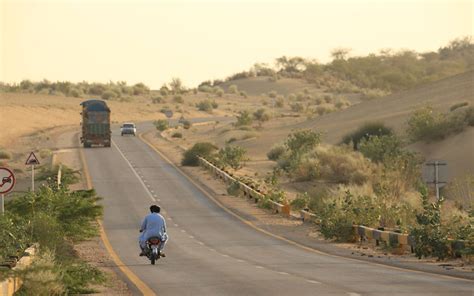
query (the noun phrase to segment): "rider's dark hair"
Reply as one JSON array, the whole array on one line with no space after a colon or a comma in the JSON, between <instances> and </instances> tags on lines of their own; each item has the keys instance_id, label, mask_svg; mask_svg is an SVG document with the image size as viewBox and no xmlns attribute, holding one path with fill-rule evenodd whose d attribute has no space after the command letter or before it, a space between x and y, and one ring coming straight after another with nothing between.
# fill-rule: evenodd
<instances>
[{"instance_id":1,"label":"rider's dark hair","mask_svg":"<svg viewBox=\"0 0 474 296\"><path fill-rule=\"evenodd\" d=\"M150 207L150 211L153 213L159 213L161 208L157 205L153 205L151 206Z\"/></svg>"}]
</instances>

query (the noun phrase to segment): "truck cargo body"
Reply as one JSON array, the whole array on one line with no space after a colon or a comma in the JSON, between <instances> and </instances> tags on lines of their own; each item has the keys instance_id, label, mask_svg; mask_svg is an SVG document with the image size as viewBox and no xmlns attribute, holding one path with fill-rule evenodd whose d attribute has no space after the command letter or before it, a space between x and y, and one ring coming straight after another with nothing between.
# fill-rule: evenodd
<instances>
[{"instance_id":1,"label":"truck cargo body","mask_svg":"<svg viewBox=\"0 0 474 296\"><path fill-rule=\"evenodd\" d=\"M82 107L82 134L81 141L86 148L90 147L93 145L101 145L105 147L111 147L111 141L110 116L110 110L104 101L98 100L89 100L81 103Z\"/></svg>"}]
</instances>

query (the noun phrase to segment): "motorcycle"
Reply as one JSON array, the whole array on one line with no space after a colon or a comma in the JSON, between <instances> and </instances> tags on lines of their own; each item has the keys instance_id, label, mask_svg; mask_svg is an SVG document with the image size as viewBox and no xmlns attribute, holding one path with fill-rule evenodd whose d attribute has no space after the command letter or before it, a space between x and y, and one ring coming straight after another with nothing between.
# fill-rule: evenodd
<instances>
[{"instance_id":1,"label":"motorcycle","mask_svg":"<svg viewBox=\"0 0 474 296\"><path fill-rule=\"evenodd\" d=\"M160 245L161 241L160 238L156 237L152 237L147 240L146 247L146 255L151 262L152 265L155 265L156 260L157 260L161 257L160 250Z\"/></svg>"}]
</instances>

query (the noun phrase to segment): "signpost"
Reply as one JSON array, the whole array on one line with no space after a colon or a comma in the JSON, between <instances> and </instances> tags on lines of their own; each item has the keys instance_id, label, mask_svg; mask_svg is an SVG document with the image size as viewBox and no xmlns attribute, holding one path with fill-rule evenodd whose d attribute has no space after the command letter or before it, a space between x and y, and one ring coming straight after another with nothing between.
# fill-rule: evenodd
<instances>
[{"instance_id":1,"label":"signpost","mask_svg":"<svg viewBox=\"0 0 474 296\"><path fill-rule=\"evenodd\" d=\"M25 165L29 165L32 166L32 185L31 190L33 193L35 189L34 186L34 169L35 165L39 165L40 163L36 156L35 156L34 152L31 152L25 163Z\"/></svg>"},{"instance_id":2,"label":"signpost","mask_svg":"<svg viewBox=\"0 0 474 296\"><path fill-rule=\"evenodd\" d=\"M164 111L166 117L168 118L168 126L171 127L170 117L171 119L173 116L173 111L168 109L169 110L165 110L165 113Z\"/></svg>"},{"instance_id":3,"label":"signpost","mask_svg":"<svg viewBox=\"0 0 474 296\"><path fill-rule=\"evenodd\" d=\"M425 165L428 166L433 166L433 173L430 177L425 178L427 183L430 183L435 185L436 194L436 198L439 199L440 197L439 192L441 187L445 185L446 183L445 181L441 181L441 180L440 176L441 172L445 174L444 169L447 164L446 162L436 160L436 161L427 162Z\"/></svg>"},{"instance_id":4,"label":"signpost","mask_svg":"<svg viewBox=\"0 0 474 296\"><path fill-rule=\"evenodd\" d=\"M1 204L1 210L2 216L4 213L4 195L12 190L15 184L15 177L13 173L10 169L2 167L0 167L0 184Z\"/></svg>"}]
</instances>

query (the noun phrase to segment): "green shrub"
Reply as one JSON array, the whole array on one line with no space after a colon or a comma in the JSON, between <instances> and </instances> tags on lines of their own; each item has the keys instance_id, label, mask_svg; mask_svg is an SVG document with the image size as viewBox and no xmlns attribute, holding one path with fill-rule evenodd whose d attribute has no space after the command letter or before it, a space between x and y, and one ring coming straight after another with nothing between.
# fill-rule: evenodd
<instances>
[{"instance_id":1,"label":"green shrub","mask_svg":"<svg viewBox=\"0 0 474 296\"><path fill-rule=\"evenodd\" d=\"M361 100L372 100L381 98L388 95L389 93L385 91L378 89L364 89L361 96Z\"/></svg>"},{"instance_id":2,"label":"green shrub","mask_svg":"<svg viewBox=\"0 0 474 296\"><path fill-rule=\"evenodd\" d=\"M407 130L407 134L412 142L421 141L427 142L441 140L452 134L456 134L461 132L468 126L474 126L474 107L472 107L447 114L434 111L430 106L428 106L415 111L407 122L408 127Z\"/></svg>"},{"instance_id":3,"label":"green shrub","mask_svg":"<svg viewBox=\"0 0 474 296\"><path fill-rule=\"evenodd\" d=\"M115 98L117 96L115 92L108 90L104 92L103 92L101 96L101 97L103 100L107 100Z\"/></svg>"},{"instance_id":4,"label":"green shrub","mask_svg":"<svg viewBox=\"0 0 474 296\"><path fill-rule=\"evenodd\" d=\"M304 107L303 104L296 102L295 103L291 103L290 106L292 111L295 112L299 112L297 113L304 111Z\"/></svg>"},{"instance_id":5,"label":"green shrub","mask_svg":"<svg viewBox=\"0 0 474 296\"><path fill-rule=\"evenodd\" d=\"M276 145L271 148L271 149L267 154L267 158L270 160L276 161L284 154L286 150L285 146L280 144L281 145Z\"/></svg>"},{"instance_id":6,"label":"green shrub","mask_svg":"<svg viewBox=\"0 0 474 296\"><path fill-rule=\"evenodd\" d=\"M238 93L238 89L237 85L233 84L234 85L230 85L228 89L228 92L232 94L236 94Z\"/></svg>"},{"instance_id":7,"label":"green shrub","mask_svg":"<svg viewBox=\"0 0 474 296\"><path fill-rule=\"evenodd\" d=\"M212 103L210 100L205 100L196 104L197 107L199 111L209 112L212 111L213 108Z\"/></svg>"},{"instance_id":8,"label":"green shrub","mask_svg":"<svg viewBox=\"0 0 474 296\"><path fill-rule=\"evenodd\" d=\"M284 98L283 96L279 96L276 98L275 105L276 107L280 108L284 107Z\"/></svg>"},{"instance_id":9,"label":"green shrub","mask_svg":"<svg viewBox=\"0 0 474 296\"><path fill-rule=\"evenodd\" d=\"M352 143L354 150L359 150L359 144L362 139L367 139L371 137L371 136L375 136L392 135L393 131L391 128L387 127L382 123L378 122L371 122L365 124L354 131L344 136L342 140L343 144L348 144Z\"/></svg>"},{"instance_id":10,"label":"green shrub","mask_svg":"<svg viewBox=\"0 0 474 296\"><path fill-rule=\"evenodd\" d=\"M206 142L200 142L195 144L194 143L193 147L187 150L183 153L183 158L181 162L182 165L187 166L199 166L199 161L198 156L200 156L206 159L210 160L213 156L213 154L218 148L214 145L210 143Z\"/></svg>"},{"instance_id":11,"label":"green shrub","mask_svg":"<svg viewBox=\"0 0 474 296\"><path fill-rule=\"evenodd\" d=\"M168 129L169 127L169 125L168 120L162 119L160 119L153 122L154 126L155 124L156 129L160 131L164 131Z\"/></svg>"},{"instance_id":12,"label":"green shrub","mask_svg":"<svg viewBox=\"0 0 474 296\"><path fill-rule=\"evenodd\" d=\"M309 198L307 193L302 193L304 194L298 194L296 198L292 200L290 204L292 209L297 210L302 210L307 208L309 202Z\"/></svg>"},{"instance_id":13,"label":"green shrub","mask_svg":"<svg viewBox=\"0 0 474 296\"><path fill-rule=\"evenodd\" d=\"M396 156L402 154L402 142L397 136L393 134L394 135L371 136L368 138L364 138L360 141L359 146L359 151L366 157L376 162L383 162L387 158Z\"/></svg>"},{"instance_id":14,"label":"green shrub","mask_svg":"<svg viewBox=\"0 0 474 296\"><path fill-rule=\"evenodd\" d=\"M441 207L444 200L441 198L433 203L429 202L428 194L426 188L422 188L420 191L424 210L416 215L417 225L411 229L410 234L415 239L415 253L418 258L427 257L432 255L441 260L445 259L449 255L448 238L442 228L441 213Z\"/></svg>"},{"instance_id":15,"label":"green shrub","mask_svg":"<svg viewBox=\"0 0 474 296\"><path fill-rule=\"evenodd\" d=\"M217 156L219 164L224 167L229 166L234 169L236 170L241 168L245 159L246 150L243 148L239 146L227 146L219 150L219 152Z\"/></svg>"},{"instance_id":16,"label":"green shrub","mask_svg":"<svg viewBox=\"0 0 474 296\"><path fill-rule=\"evenodd\" d=\"M233 181L227 188L227 192L229 195L238 196L239 196L241 192L240 189L240 185L238 181Z\"/></svg>"},{"instance_id":17,"label":"green shrub","mask_svg":"<svg viewBox=\"0 0 474 296\"><path fill-rule=\"evenodd\" d=\"M191 121L187 120L183 120L185 121L182 121L183 128L186 129L190 129L192 125Z\"/></svg>"},{"instance_id":18,"label":"green shrub","mask_svg":"<svg viewBox=\"0 0 474 296\"><path fill-rule=\"evenodd\" d=\"M11 153L5 150L1 149L0 150L0 159L11 159L12 155Z\"/></svg>"},{"instance_id":19,"label":"green shrub","mask_svg":"<svg viewBox=\"0 0 474 296\"><path fill-rule=\"evenodd\" d=\"M254 118L258 121L260 126L265 122L269 120L270 120L270 116L266 111L264 108L261 108L257 110L253 113Z\"/></svg>"},{"instance_id":20,"label":"green shrub","mask_svg":"<svg viewBox=\"0 0 474 296\"><path fill-rule=\"evenodd\" d=\"M214 90L215 88L215 94L219 97L223 97L224 93L224 90L223 89L219 87L215 87Z\"/></svg>"},{"instance_id":21,"label":"green shrub","mask_svg":"<svg viewBox=\"0 0 474 296\"><path fill-rule=\"evenodd\" d=\"M184 100L182 96L180 95L174 95L173 98L173 102L180 104L184 103Z\"/></svg>"},{"instance_id":22,"label":"green shrub","mask_svg":"<svg viewBox=\"0 0 474 296\"><path fill-rule=\"evenodd\" d=\"M240 96L244 97L245 98L249 97L248 96L246 92L244 91L240 91Z\"/></svg>"},{"instance_id":23,"label":"green shrub","mask_svg":"<svg viewBox=\"0 0 474 296\"><path fill-rule=\"evenodd\" d=\"M182 138L183 137L182 133L178 132L174 132L171 136L173 137L171 138Z\"/></svg>"},{"instance_id":24,"label":"green shrub","mask_svg":"<svg viewBox=\"0 0 474 296\"><path fill-rule=\"evenodd\" d=\"M272 98L276 98L278 94L276 91L270 91L268 94L269 97Z\"/></svg>"},{"instance_id":25,"label":"green shrub","mask_svg":"<svg viewBox=\"0 0 474 296\"><path fill-rule=\"evenodd\" d=\"M246 111L241 111L237 117L237 121L235 125L238 126L244 126L252 124L253 120L253 119L249 111L245 110Z\"/></svg>"}]
</instances>

